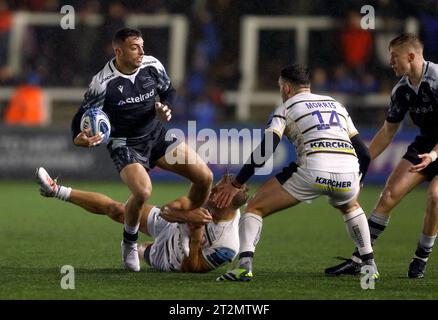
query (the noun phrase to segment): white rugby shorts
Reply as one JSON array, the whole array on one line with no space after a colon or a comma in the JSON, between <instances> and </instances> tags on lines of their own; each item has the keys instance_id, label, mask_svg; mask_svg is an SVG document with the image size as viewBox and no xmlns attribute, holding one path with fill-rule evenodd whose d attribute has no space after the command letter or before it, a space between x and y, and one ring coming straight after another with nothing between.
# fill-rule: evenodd
<instances>
[{"instance_id":1,"label":"white rugby shorts","mask_svg":"<svg viewBox=\"0 0 438 320\"><path fill-rule=\"evenodd\" d=\"M335 173L308 169L295 166L296 171L289 170L285 177L285 171L277 175L277 180L282 184L283 188L295 198L300 201L309 201L323 195L328 196L330 205L339 206L347 203L356 198L360 190L360 180L359 173Z\"/></svg>"}]
</instances>

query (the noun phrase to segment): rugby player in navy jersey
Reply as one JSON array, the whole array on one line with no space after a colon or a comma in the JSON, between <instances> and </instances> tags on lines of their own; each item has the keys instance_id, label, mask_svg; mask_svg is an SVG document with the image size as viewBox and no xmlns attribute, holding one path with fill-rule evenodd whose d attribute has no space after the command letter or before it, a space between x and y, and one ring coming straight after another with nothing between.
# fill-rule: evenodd
<instances>
[{"instance_id":1,"label":"rugby player in navy jersey","mask_svg":"<svg viewBox=\"0 0 438 320\"><path fill-rule=\"evenodd\" d=\"M427 194L427 204L422 231L414 256L409 265L407 276L411 278L424 278L426 264L433 247L438 231L438 164L437 160L438 144L438 65L424 60L423 55L423 44L415 34L400 34L389 43L390 63L396 75L402 77L392 91L391 100L385 121L382 127L373 138L369 147L369 151L372 159L380 155L390 144L397 132L403 119L408 111L414 124L419 127L420 133L409 146L405 154L389 177L377 203L368 219L372 243L376 240L388 225L392 209L413 189L425 181L430 181ZM361 261L356 250L351 258L340 264L325 270L327 275L355 274L360 272Z\"/></svg>"},{"instance_id":2,"label":"rugby player in navy jersey","mask_svg":"<svg viewBox=\"0 0 438 320\"><path fill-rule=\"evenodd\" d=\"M137 253L137 243L140 213L152 193L152 184L148 171L156 166L187 178L192 182L188 195L168 204L170 210L190 210L201 207L206 200L210 191L213 178L211 171L200 157L183 142L178 144L176 139L166 140L166 130L156 115L164 121L169 121L171 117L171 110L176 94L164 67L158 59L144 54L142 34L139 30L125 28L116 32L113 38L113 45L115 56L93 78L81 106L73 118L71 128L75 146L92 147L102 142L100 135L89 137L85 131L80 132L80 119L86 109L99 106L108 116L111 123L111 134L107 148L123 182L128 186L131 194L126 204L122 248L123 261L126 268L133 271L140 271L140 264ZM170 164L165 157L171 151L177 164Z\"/></svg>"}]
</instances>

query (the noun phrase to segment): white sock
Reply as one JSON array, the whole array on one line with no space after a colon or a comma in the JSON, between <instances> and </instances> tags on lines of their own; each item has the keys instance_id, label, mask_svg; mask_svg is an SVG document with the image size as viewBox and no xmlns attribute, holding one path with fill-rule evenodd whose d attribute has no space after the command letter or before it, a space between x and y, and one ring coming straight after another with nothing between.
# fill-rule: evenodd
<instances>
[{"instance_id":1,"label":"white sock","mask_svg":"<svg viewBox=\"0 0 438 320\"><path fill-rule=\"evenodd\" d=\"M422 260L426 262L427 262L428 258L432 251L437 235L431 236L427 236L422 233L421 234L421 235L414 257Z\"/></svg>"},{"instance_id":2,"label":"white sock","mask_svg":"<svg viewBox=\"0 0 438 320\"><path fill-rule=\"evenodd\" d=\"M139 222L138 224L134 226L130 226L125 223L124 225L124 229L127 233L132 234L136 234L138 232L139 228Z\"/></svg>"},{"instance_id":3,"label":"white sock","mask_svg":"<svg viewBox=\"0 0 438 320\"><path fill-rule=\"evenodd\" d=\"M54 196L59 199L63 200L64 201L69 201L72 188L68 187L60 186L59 185L56 191Z\"/></svg>"},{"instance_id":4,"label":"white sock","mask_svg":"<svg viewBox=\"0 0 438 320\"><path fill-rule=\"evenodd\" d=\"M432 248L437 237L437 235L431 236L427 236L422 233L419 241L421 246L425 248Z\"/></svg>"},{"instance_id":5,"label":"white sock","mask_svg":"<svg viewBox=\"0 0 438 320\"><path fill-rule=\"evenodd\" d=\"M240 218L239 225L240 253L249 251L254 252L257 244L260 238L262 226L263 219L259 216L255 214L247 212Z\"/></svg>"},{"instance_id":6,"label":"white sock","mask_svg":"<svg viewBox=\"0 0 438 320\"><path fill-rule=\"evenodd\" d=\"M370 233L368 224L367 219L362 208L358 208L352 212L344 215L344 221L346 225L348 233L352 239L355 243L360 255L362 256L373 252L370 239Z\"/></svg>"}]
</instances>

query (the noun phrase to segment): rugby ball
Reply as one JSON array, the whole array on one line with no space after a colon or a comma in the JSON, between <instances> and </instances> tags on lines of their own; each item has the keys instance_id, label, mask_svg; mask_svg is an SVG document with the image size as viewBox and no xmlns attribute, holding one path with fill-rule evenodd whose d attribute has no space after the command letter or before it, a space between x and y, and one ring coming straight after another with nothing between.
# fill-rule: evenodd
<instances>
[{"instance_id":1,"label":"rugby ball","mask_svg":"<svg viewBox=\"0 0 438 320\"><path fill-rule=\"evenodd\" d=\"M108 143L111 131L111 127L109 119L105 112L104 112L99 108L88 108L82 116L80 124L80 130L83 131L86 129L91 128L90 132L88 134L90 137L95 135L99 133L99 132L103 134L103 138L102 143Z\"/></svg>"}]
</instances>

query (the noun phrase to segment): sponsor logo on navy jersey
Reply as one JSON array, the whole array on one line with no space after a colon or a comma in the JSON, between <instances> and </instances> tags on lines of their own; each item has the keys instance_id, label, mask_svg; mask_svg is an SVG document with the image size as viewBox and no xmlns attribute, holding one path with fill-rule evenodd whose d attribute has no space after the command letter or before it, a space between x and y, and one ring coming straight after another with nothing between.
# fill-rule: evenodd
<instances>
[{"instance_id":1,"label":"sponsor logo on navy jersey","mask_svg":"<svg viewBox=\"0 0 438 320\"><path fill-rule=\"evenodd\" d=\"M153 88L151 91L145 94L141 94L137 96L133 97L128 97L128 98L124 100L120 100L118 104L120 106L129 103L136 103L144 101L150 98L155 96L155 91Z\"/></svg>"}]
</instances>

